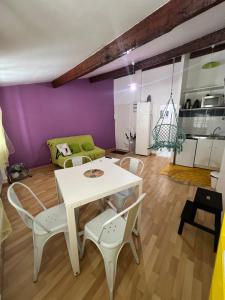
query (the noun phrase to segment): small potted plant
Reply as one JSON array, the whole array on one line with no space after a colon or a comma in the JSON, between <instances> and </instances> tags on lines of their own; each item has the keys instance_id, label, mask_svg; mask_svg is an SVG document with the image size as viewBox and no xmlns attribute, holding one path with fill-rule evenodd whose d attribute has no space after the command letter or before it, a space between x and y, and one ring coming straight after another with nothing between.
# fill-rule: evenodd
<instances>
[{"instance_id":1,"label":"small potted plant","mask_svg":"<svg viewBox=\"0 0 225 300\"><path fill-rule=\"evenodd\" d=\"M127 132L129 133L125 133L126 138L128 142L128 147L130 152L134 152L135 148L136 134L137 133L133 133L133 135L131 131Z\"/></svg>"}]
</instances>

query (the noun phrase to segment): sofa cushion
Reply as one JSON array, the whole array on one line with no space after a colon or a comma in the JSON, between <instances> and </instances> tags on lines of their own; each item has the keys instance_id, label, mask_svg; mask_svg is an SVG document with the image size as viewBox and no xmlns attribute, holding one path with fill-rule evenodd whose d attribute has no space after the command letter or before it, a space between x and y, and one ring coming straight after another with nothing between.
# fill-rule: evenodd
<instances>
[{"instance_id":1,"label":"sofa cushion","mask_svg":"<svg viewBox=\"0 0 225 300\"><path fill-rule=\"evenodd\" d=\"M89 151L94 150L94 145L92 143L88 142L82 144L82 149L85 151Z\"/></svg>"},{"instance_id":2,"label":"sofa cushion","mask_svg":"<svg viewBox=\"0 0 225 300\"><path fill-rule=\"evenodd\" d=\"M79 144L71 143L73 144L69 144L69 146L73 154L75 154L81 152L81 149Z\"/></svg>"},{"instance_id":3,"label":"sofa cushion","mask_svg":"<svg viewBox=\"0 0 225 300\"><path fill-rule=\"evenodd\" d=\"M83 152L85 153L85 155L89 156L92 160L100 158L104 156L105 154L105 150L104 150L100 148L95 146L94 149L95 150L87 151Z\"/></svg>"},{"instance_id":4,"label":"sofa cushion","mask_svg":"<svg viewBox=\"0 0 225 300\"><path fill-rule=\"evenodd\" d=\"M72 154L72 153L67 143L62 143L64 144L57 144L56 147L60 153L64 156L68 156Z\"/></svg>"}]
</instances>

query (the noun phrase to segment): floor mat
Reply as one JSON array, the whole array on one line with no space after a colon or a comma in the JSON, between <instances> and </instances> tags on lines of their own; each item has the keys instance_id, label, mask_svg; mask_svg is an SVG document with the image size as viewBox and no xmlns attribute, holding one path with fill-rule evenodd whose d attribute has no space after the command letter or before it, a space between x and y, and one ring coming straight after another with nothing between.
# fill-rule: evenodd
<instances>
[{"instance_id":1,"label":"floor mat","mask_svg":"<svg viewBox=\"0 0 225 300\"><path fill-rule=\"evenodd\" d=\"M128 153L128 151L120 150L115 149L117 150L112 150L111 153L119 154L124 155Z\"/></svg>"},{"instance_id":2,"label":"floor mat","mask_svg":"<svg viewBox=\"0 0 225 300\"><path fill-rule=\"evenodd\" d=\"M166 175L175 181L190 185L205 187L209 187L211 186L210 175L211 170L203 169L199 168L195 168L180 166L171 164L167 164L162 170L161 168L160 174L162 175Z\"/></svg>"}]
</instances>

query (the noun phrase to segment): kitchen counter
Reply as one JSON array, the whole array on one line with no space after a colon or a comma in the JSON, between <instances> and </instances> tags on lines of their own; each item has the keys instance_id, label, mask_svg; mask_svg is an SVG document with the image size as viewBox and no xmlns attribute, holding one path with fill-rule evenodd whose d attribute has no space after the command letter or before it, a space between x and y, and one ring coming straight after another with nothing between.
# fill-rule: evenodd
<instances>
[{"instance_id":1,"label":"kitchen counter","mask_svg":"<svg viewBox=\"0 0 225 300\"><path fill-rule=\"evenodd\" d=\"M213 135L197 135L187 134L186 137L186 139L210 139L221 140L225 140L225 136Z\"/></svg>"}]
</instances>

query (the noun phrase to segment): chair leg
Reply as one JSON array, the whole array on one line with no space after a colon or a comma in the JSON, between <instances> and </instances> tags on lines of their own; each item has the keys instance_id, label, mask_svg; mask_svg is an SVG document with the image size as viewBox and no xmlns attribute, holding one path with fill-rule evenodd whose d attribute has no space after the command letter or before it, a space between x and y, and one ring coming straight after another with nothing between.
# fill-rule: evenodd
<instances>
[{"instance_id":1,"label":"chair leg","mask_svg":"<svg viewBox=\"0 0 225 300\"><path fill-rule=\"evenodd\" d=\"M109 290L109 295L110 300L113 300L113 295L115 283L116 273L117 267L118 249L110 250L112 251L105 251L105 248L103 252L102 251L103 256L106 274L107 282Z\"/></svg>"},{"instance_id":2,"label":"chair leg","mask_svg":"<svg viewBox=\"0 0 225 300\"><path fill-rule=\"evenodd\" d=\"M85 246L86 242L86 237L84 236L82 245L81 250L80 258L82 259L84 255Z\"/></svg>"},{"instance_id":3,"label":"chair leg","mask_svg":"<svg viewBox=\"0 0 225 300\"><path fill-rule=\"evenodd\" d=\"M129 243L131 247L132 252L136 262L136 264L139 264L140 263L138 255L136 249L132 236L131 239Z\"/></svg>"},{"instance_id":4,"label":"chair leg","mask_svg":"<svg viewBox=\"0 0 225 300\"><path fill-rule=\"evenodd\" d=\"M113 204L109 199L107 202L108 206L112 208L116 213L117 211L117 209L115 205L113 205Z\"/></svg>"},{"instance_id":5,"label":"chair leg","mask_svg":"<svg viewBox=\"0 0 225 300\"><path fill-rule=\"evenodd\" d=\"M102 213L105 209L105 203L106 199L104 198L98 200L98 205Z\"/></svg>"},{"instance_id":6,"label":"chair leg","mask_svg":"<svg viewBox=\"0 0 225 300\"><path fill-rule=\"evenodd\" d=\"M136 222L134 229L133 228L133 233L137 238L140 234L138 228L138 226Z\"/></svg>"},{"instance_id":7,"label":"chair leg","mask_svg":"<svg viewBox=\"0 0 225 300\"><path fill-rule=\"evenodd\" d=\"M34 266L33 281L36 282L38 278L38 274L39 272L42 259L43 250L45 242L44 240L43 242L43 238L37 238L37 236L34 240Z\"/></svg>"},{"instance_id":8,"label":"chair leg","mask_svg":"<svg viewBox=\"0 0 225 300\"><path fill-rule=\"evenodd\" d=\"M119 214L123 209L125 204L125 203L127 199L125 198L121 198L123 199L112 199L111 204L112 202L112 204L116 209Z\"/></svg>"}]
</instances>

